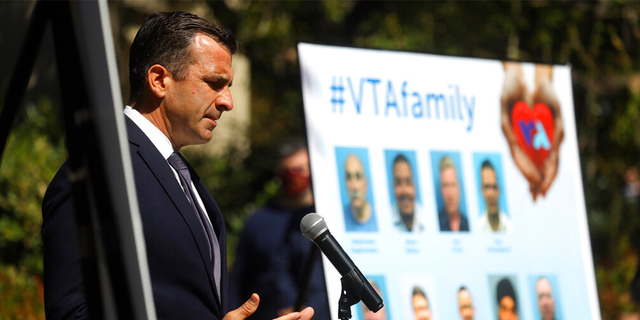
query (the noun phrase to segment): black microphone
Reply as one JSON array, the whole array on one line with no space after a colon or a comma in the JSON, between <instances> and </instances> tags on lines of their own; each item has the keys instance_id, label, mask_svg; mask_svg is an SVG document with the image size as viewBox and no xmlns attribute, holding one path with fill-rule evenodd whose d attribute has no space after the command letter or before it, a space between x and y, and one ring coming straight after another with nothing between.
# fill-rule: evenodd
<instances>
[{"instance_id":1,"label":"black microphone","mask_svg":"<svg viewBox=\"0 0 640 320\"><path fill-rule=\"evenodd\" d=\"M355 281L363 283L362 292L354 293L360 296L363 302L369 310L376 312L384 306L382 299L365 278L347 254L331 234L328 229L323 217L316 213L308 213L301 221L300 226L302 234L316 244L343 277L352 277L357 276L361 278ZM352 288L356 290L359 288Z\"/></svg>"}]
</instances>

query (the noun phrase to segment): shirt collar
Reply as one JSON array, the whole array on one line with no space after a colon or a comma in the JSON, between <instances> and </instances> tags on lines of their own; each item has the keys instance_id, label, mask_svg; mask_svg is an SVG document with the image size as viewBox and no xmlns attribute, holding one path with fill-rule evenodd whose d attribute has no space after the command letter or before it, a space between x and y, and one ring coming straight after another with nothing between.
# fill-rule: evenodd
<instances>
[{"instance_id":1,"label":"shirt collar","mask_svg":"<svg viewBox=\"0 0 640 320\"><path fill-rule=\"evenodd\" d=\"M170 141L166 135L161 131L151 122L141 114L138 110L134 109L130 106L126 106L124 110L124 114L128 116L143 132L151 141L165 159L168 159L171 154L175 151Z\"/></svg>"}]
</instances>

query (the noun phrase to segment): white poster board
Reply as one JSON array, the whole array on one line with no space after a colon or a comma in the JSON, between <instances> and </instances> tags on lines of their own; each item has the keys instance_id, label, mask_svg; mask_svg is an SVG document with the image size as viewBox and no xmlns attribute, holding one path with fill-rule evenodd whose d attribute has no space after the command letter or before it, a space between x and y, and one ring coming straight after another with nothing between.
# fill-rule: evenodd
<instances>
[{"instance_id":1,"label":"white poster board","mask_svg":"<svg viewBox=\"0 0 640 320\"><path fill-rule=\"evenodd\" d=\"M582 184L573 106L570 68L566 66L546 66L552 73L548 87L535 74L546 67L525 63L516 65L521 77L511 78L501 61L326 46L301 43L298 48L316 208L328 223L329 229L365 275L378 287L386 305L382 311L387 319L415 319L414 309L428 311L431 319L461 319L461 311L472 311L476 319L498 319L501 304L520 319L540 319L543 312L551 313L557 319L600 319ZM503 128L501 102L503 91L513 90L513 81L526 85L520 107L508 102L507 117L516 147L510 147ZM325 273L332 317L337 318L337 306L340 293L340 276L325 258ZM538 194L534 202L532 190L542 190L542 183L528 181L522 173L534 165L533 175L548 180L556 154L557 172L545 195ZM425 294L428 310L413 298L416 286ZM364 319L361 303L352 308L354 319ZM519 160L523 169L515 163L519 153L529 160ZM467 297L461 296L461 287L471 298L471 309ZM559 130L564 132L563 140L556 140ZM547 97L545 104L539 108L540 97Z\"/></svg>"}]
</instances>

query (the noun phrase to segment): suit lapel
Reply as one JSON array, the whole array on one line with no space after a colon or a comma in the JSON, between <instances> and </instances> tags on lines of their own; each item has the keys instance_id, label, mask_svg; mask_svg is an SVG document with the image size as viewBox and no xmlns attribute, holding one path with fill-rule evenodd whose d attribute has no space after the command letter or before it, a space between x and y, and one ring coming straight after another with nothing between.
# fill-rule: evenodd
<instances>
[{"instance_id":1,"label":"suit lapel","mask_svg":"<svg viewBox=\"0 0 640 320\"><path fill-rule=\"evenodd\" d=\"M189 202L168 163L153 144L141 130L126 116L129 140L131 144L138 146L137 153L147 165L161 185L190 230L193 237L202 260L205 266L213 294L217 296L215 287L212 267L209 258L209 245L204 231Z\"/></svg>"}]
</instances>

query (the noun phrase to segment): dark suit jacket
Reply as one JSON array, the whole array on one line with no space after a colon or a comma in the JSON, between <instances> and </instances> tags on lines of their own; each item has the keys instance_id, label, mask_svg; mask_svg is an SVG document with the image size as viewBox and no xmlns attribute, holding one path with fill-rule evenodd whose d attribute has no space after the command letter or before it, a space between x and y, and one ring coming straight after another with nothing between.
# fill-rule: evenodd
<instances>
[{"instance_id":1,"label":"dark suit jacket","mask_svg":"<svg viewBox=\"0 0 640 320\"><path fill-rule=\"evenodd\" d=\"M440 210L438 215L439 217L439 221L440 231L451 231L451 230L448 217L446 212L445 209L441 209L443 210ZM468 220L465 215L461 212L461 220L459 230L461 232L467 232L470 230Z\"/></svg>"},{"instance_id":2,"label":"dark suit jacket","mask_svg":"<svg viewBox=\"0 0 640 320\"><path fill-rule=\"evenodd\" d=\"M126 115L130 151L146 245L148 262L156 310L158 319L222 319L226 312L227 296L226 232L222 215L217 205L203 183L190 166L191 177L202 199L218 238L221 252L221 303L216 292L206 236L182 189L165 159L146 136ZM43 220L45 307L47 319L86 319L87 315L82 284L82 272L77 247L74 206L71 191L71 185L67 178L68 164L64 163L48 187L43 203Z\"/></svg>"},{"instance_id":3,"label":"dark suit jacket","mask_svg":"<svg viewBox=\"0 0 640 320\"><path fill-rule=\"evenodd\" d=\"M300 231L300 222L304 216L310 212L315 212L315 207L311 206L294 209L286 209L273 202L251 215L246 224L236 251L236 257L230 277L229 308L234 309L240 307L254 291L260 295L260 306L250 319L275 319L280 309L294 306L299 294L307 281L305 306L311 306L314 310L314 320L331 320L322 261L319 252L311 261L311 252L315 244L304 237ZM307 263L313 263L310 279L306 279Z\"/></svg>"}]
</instances>

